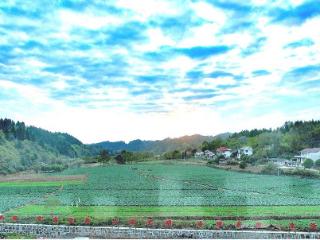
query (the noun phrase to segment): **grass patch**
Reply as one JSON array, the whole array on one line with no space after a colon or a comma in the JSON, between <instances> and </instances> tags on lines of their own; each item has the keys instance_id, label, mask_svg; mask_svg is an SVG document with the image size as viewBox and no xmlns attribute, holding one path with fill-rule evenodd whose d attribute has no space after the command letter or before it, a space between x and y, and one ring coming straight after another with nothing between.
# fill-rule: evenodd
<instances>
[{"instance_id":1,"label":"grass patch","mask_svg":"<svg viewBox=\"0 0 320 240\"><path fill-rule=\"evenodd\" d=\"M310 223L315 223L320 227L320 221L319 217L313 217L317 212L320 206L285 206L267 207L263 206L249 207L194 207L189 206L181 207L133 207L97 206L83 206L79 207L65 206L56 206L30 205L10 211L5 215L10 223L10 216L17 215L20 223L30 223L35 222L35 217L39 215L44 216L44 223L52 224L52 216L59 216L59 224L68 224L68 217L74 217L77 225L83 225L85 217L90 216L91 220L91 225L111 225L111 220L115 217L120 218L119 226L128 226L128 219L133 217L137 219L137 227L144 227L148 217L154 218L154 228L164 228L163 223L165 218L172 218L174 223L173 228L196 228L195 224L197 220L203 220L205 224L204 229L215 229L217 215L224 216L238 215L262 216L262 218L257 220L241 220L241 225L243 229L255 229L257 221L262 224L262 228L272 230L289 230L289 224L294 223L297 230L304 231L309 231ZM235 224L237 220L223 220L224 224L224 229L235 229ZM292 216L292 219L263 219L263 216ZM307 219L294 219L299 214L310 217ZM188 216L193 216L193 218L185 218Z\"/></svg>"},{"instance_id":2,"label":"grass patch","mask_svg":"<svg viewBox=\"0 0 320 240\"><path fill-rule=\"evenodd\" d=\"M28 205L23 207L11 210L6 214L11 215L16 215L24 217L28 217L40 215L44 216L54 214L64 217L71 216L82 218L86 216L90 216L99 219L104 219L112 217L122 217L126 218L131 217L175 217L179 218L196 217L257 217L270 217L274 216L281 217L290 217L302 216L311 218L320 216L319 206L215 206L211 207L191 206L112 206L57 206L35 205Z\"/></svg>"}]
</instances>

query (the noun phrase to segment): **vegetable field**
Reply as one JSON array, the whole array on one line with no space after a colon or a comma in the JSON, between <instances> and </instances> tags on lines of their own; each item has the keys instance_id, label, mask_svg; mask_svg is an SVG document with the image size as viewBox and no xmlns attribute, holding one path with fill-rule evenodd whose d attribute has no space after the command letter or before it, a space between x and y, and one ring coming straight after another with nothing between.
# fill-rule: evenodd
<instances>
[{"instance_id":1,"label":"vegetable field","mask_svg":"<svg viewBox=\"0 0 320 240\"><path fill-rule=\"evenodd\" d=\"M201 206L248 205L252 206L259 205L320 205L320 181L315 179L303 179L296 177L274 176L240 173L215 169L203 166L177 165L149 165L138 164L134 165L115 165L106 167L90 168L84 168L68 170L63 173L67 175L84 174L88 176L87 183L80 185L68 185L61 191L56 194L57 199L64 205L84 205L143 206Z\"/></svg>"},{"instance_id":2,"label":"vegetable field","mask_svg":"<svg viewBox=\"0 0 320 240\"><path fill-rule=\"evenodd\" d=\"M131 165L110 165L102 167L94 167L69 169L59 174L59 177L81 175L86 177L84 181L75 183L62 181L47 185L41 182L36 182L12 185L6 184L0 185L0 212L7 215L31 216L42 215L53 215L82 217L89 216L98 219L105 219L115 217L165 217L196 219L210 219L210 217L221 217L227 219L242 217L246 219L271 219L275 217L284 220L290 218L309 219L318 219L320 215L320 181L316 179L280 176L260 175L234 172L211 168L204 166L176 164L133 164ZM48 177L56 177L58 174L49 174Z\"/></svg>"}]
</instances>

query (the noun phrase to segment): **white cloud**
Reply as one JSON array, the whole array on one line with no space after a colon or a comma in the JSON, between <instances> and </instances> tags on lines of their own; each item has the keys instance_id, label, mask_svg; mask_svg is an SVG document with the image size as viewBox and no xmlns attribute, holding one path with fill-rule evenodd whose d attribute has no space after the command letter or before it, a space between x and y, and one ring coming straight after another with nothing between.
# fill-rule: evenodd
<instances>
[{"instance_id":1,"label":"white cloud","mask_svg":"<svg viewBox=\"0 0 320 240\"><path fill-rule=\"evenodd\" d=\"M152 0L141 0L137 1L125 0L117 0L116 2L116 6L133 11L134 14L137 19L144 21L148 20L149 17L157 15L162 15L160 16L167 15L175 15L180 12L179 11L179 5L175 4L175 2L174 1Z\"/></svg>"},{"instance_id":2,"label":"white cloud","mask_svg":"<svg viewBox=\"0 0 320 240\"><path fill-rule=\"evenodd\" d=\"M184 38L180 41L177 43L179 47L183 47L186 48L196 46L209 46L222 44L217 36L217 34L220 28L216 23L206 23L199 26L193 27L192 27L185 32L184 34Z\"/></svg>"},{"instance_id":3,"label":"white cloud","mask_svg":"<svg viewBox=\"0 0 320 240\"><path fill-rule=\"evenodd\" d=\"M221 26L225 23L227 16L223 11L217 8L216 8L209 4L205 2L203 2L197 1L199 2L194 2L191 6L195 12L197 16L198 16L203 19L210 22L215 23L219 26Z\"/></svg>"},{"instance_id":4,"label":"white cloud","mask_svg":"<svg viewBox=\"0 0 320 240\"><path fill-rule=\"evenodd\" d=\"M101 28L105 26L114 25L118 25L122 23L124 21L120 19L122 18L111 16L96 16L89 13L79 13L67 10L60 10L58 14L59 18L61 22L61 27L64 29L68 30L74 27L81 27L89 29L96 30Z\"/></svg>"},{"instance_id":5,"label":"white cloud","mask_svg":"<svg viewBox=\"0 0 320 240\"><path fill-rule=\"evenodd\" d=\"M173 46L176 44L174 40L169 37L164 35L164 34L160 28L152 28L154 29L149 29L146 31L146 35L147 35L149 40L148 43L144 44L139 44L133 47L138 51L142 51L140 52L147 51L157 51L160 47L165 46Z\"/></svg>"},{"instance_id":6,"label":"white cloud","mask_svg":"<svg viewBox=\"0 0 320 240\"><path fill-rule=\"evenodd\" d=\"M236 131L247 128L280 126L285 120L306 119L318 117L317 104L317 88L308 89L301 91L298 87L282 83L282 77L294 68L317 64L320 60L320 32L315 30L320 24L320 17L312 18L299 25L278 25L271 22L272 16L266 15L271 8L279 7L288 9L301 4L301 0L290 0L276 1L254 0L249 3L266 9L252 7L252 14L246 19L255 25L242 31L223 34L224 27L232 26L240 19L232 17L232 11L224 11L211 4L199 1L121 0L114 2L113 6L121 9L119 15L109 13L92 5L82 12L56 8L49 13L43 12L43 17L31 18L13 15L9 12L0 16L0 22L9 27L3 27L3 35L0 40L0 80L0 91L1 114L38 126L51 130L68 132L86 142L95 142L104 140L159 139L197 133L208 135L228 131ZM171 49L226 45L233 48L226 53L201 59L182 55ZM116 32L122 41L111 45L106 41L118 26L138 20L137 28ZM183 18L186 25L179 31L159 27L159 22L167 20L170 24ZM283 47L291 43L305 38L309 38L316 44L293 49ZM138 76L158 76L170 76L170 79L163 81L137 81ZM288 110L294 103L288 97L303 99L311 99L308 104L303 102L293 110ZM211 78L209 74L217 71L230 73L235 76ZM153 53L161 58L158 62L143 58L148 53ZM267 70L270 74L256 77L253 72L258 70ZM252 47L260 37L266 37L261 46ZM250 47L256 51L246 57L242 53ZM200 75L186 80L189 71ZM136 89L142 93L135 96L131 96L131 91ZM140 41L139 32L147 37L146 41ZM20 79L30 84L19 83ZM146 26L140 29L139 24ZM167 111L161 113L154 111Z\"/></svg>"}]
</instances>

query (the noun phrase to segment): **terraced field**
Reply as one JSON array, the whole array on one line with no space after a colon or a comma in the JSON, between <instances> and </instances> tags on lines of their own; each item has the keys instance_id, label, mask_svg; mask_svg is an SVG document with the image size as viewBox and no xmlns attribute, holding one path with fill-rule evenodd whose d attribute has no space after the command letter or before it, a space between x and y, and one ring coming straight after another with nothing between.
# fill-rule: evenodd
<instances>
[{"instance_id":1,"label":"terraced field","mask_svg":"<svg viewBox=\"0 0 320 240\"><path fill-rule=\"evenodd\" d=\"M209 219L222 218L232 220L238 218L250 220L264 220L280 219L285 222L294 219L320 219L320 180L294 177L260 175L234 172L211 168L204 166L177 164L136 164L132 165L111 165L103 167L79 168L66 170L58 176L63 177L78 175L87 177L81 183L57 181L52 185L46 185L33 183L12 186L0 184L0 211L9 216L16 215L23 217L29 217L39 215L59 215L65 217L70 216L81 217L90 216L101 221L114 217L126 218L131 217L149 217L164 218L169 217L179 219ZM58 174L51 174L47 176L53 178Z\"/></svg>"}]
</instances>

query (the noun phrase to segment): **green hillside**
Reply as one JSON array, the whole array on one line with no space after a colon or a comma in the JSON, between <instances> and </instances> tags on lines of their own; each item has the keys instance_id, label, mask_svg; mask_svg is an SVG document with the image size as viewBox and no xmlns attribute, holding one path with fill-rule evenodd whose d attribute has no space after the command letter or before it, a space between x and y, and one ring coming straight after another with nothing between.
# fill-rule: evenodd
<instances>
[{"instance_id":1,"label":"green hillside","mask_svg":"<svg viewBox=\"0 0 320 240\"><path fill-rule=\"evenodd\" d=\"M14 172L32 169L36 170L49 171L61 170L77 162L78 158L89 155L93 153L92 149L83 144L77 139L65 133L54 133L35 127L28 127L22 122L15 122L9 119L0 119L0 174L14 173Z\"/></svg>"}]
</instances>

